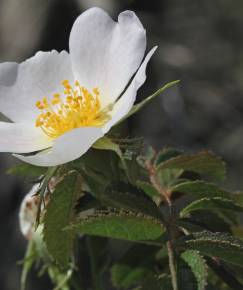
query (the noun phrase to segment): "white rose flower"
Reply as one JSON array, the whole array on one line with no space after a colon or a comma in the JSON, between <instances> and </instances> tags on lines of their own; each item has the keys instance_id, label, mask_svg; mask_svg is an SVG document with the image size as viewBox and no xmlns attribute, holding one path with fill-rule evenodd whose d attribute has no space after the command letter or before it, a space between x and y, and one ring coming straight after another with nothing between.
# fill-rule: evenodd
<instances>
[{"instance_id":1,"label":"white rose flower","mask_svg":"<svg viewBox=\"0 0 243 290\"><path fill-rule=\"evenodd\" d=\"M141 23L133 11L122 12L118 18L118 22L114 22L106 12L99 8L91 8L79 16L73 26L69 40L70 53L63 51L39 52L31 58L21 63L8 62L0 64L0 110L12 123L0 122L0 151L15 153L14 156L30 164L41 166L56 166L77 159L83 154L114 125L130 111L135 101L137 92L146 79L146 66L157 47L154 47L144 59L146 44L146 33Z\"/></svg>"}]
</instances>

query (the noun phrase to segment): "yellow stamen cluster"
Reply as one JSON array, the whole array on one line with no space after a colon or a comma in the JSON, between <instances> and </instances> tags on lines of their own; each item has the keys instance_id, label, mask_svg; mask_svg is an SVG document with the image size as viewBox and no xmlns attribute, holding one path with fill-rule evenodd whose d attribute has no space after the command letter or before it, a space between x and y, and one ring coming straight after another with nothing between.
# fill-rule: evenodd
<instances>
[{"instance_id":1,"label":"yellow stamen cluster","mask_svg":"<svg viewBox=\"0 0 243 290\"><path fill-rule=\"evenodd\" d=\"M78 81L75 81L74 86L71 86L68 80L64 80L61 84L65 87L63 96L57 93L53 95L51 101L46 97L36 103L36 106L41 112L36 121L36 126L41 128L47 136L54 139L75 128L91 126L100 127L110 119L109 112L110 108L101 111L100 99L100 93L98 88L94 88L92 92L91 92L80 85Z\"/></svg>"}]
</instances>

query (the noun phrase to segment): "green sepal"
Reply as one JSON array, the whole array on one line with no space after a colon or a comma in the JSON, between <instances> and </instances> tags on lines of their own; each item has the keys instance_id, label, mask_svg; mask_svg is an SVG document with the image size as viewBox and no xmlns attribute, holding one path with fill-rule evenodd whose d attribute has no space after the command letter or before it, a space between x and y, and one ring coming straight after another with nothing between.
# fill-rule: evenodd
<instances>
[{"instance_id":1,"label":"green sepal","mask_svg":"<svg viewBox=\"0 0 243 290\"><path fill-rule=\"evenodd\" d=\"M142 109L145 105L149 104L149 103L163 92L168 89L177 84L181 81L180 80L176 80L169 83L168 83L151 95L144 100L137 104L133 106L129 113L120 121L119 121L117 125L124 121L124 120L128 118Z\"/></svg>"}]
</instances>

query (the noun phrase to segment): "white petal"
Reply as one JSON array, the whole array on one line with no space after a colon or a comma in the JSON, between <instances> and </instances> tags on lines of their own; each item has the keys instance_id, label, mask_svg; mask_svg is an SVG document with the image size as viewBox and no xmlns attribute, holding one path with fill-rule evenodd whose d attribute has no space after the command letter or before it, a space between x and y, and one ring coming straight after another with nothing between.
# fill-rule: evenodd
<instances>
[{"instance_id":1,"label":"white petal","mask_svg":"<svg viewBox=\"0 0 243 290\"><path fill-rule=\"evenodd\" d=\"M106 105L111 102L115 101L125 88L131 78L138 68L144 56L146 45L146 33L141 23L133 11L126 11L120 14L118 18L118 23L113 21L108 14L99 8L91 8L79 16L73 26L70 37L70 52L73 69L75 77L79 80L81 84L89 89L96 87L100 89L103 99L101 104Z\"/></svg>"},{"instance_id":2,"label":"white petal","mask_svg":"<svg viewBox=\"0 0 243 290\"><path fill-rule=\"evenodd\" d=\"M146 68L148 63L155 51L156 51L157 47L154 47L147 55L144 60L140 67L131 83L127 89L121 97L116 103L114 106L112 113L112 119L102 128L104 133L107 133L113 125L114 125L120 120L127 114L128 114L132 107L136 99L137 91L144 83L146 79Z\"/></svg>"},{"instance_id":3,"label":"white petal","mask_svg":"<svg viewBox=\"0 0 243 290\"><path fill-rule=\"evenodd\" d=\"M14 84L16 80L17 76L18 64L14 62L8 62L0 64L0 86L10 86Z\"/></svg>"},{"instance_id":4,"label":"white petal","mask_svg":"<svg viewBox=\"0 0 243 290\"><path fill-rule=\"evenodd\" d=\"M0 152L28 153L44 149L52 146L52 141L46 137L46 135L39 129L30 124L20 123L12 123L0 122Z\"/></svg>"},{"instance_id":5,"label":"white petal","mask_svg":"<svg viewBox=\"0 0 243 290\"><path fill-rule=\"evenodd\" d=\"M91 147L93 143L104 135L100 128L92 127L84 127L75 129L59 137L55 142L52 148L44 152L39 153L35 155L29 156L13 155L25 162L35 165L40 166L54 166L66 163L74 160L78 158L82 155Z\"/></svg>"},{"instance_id":6,"label":"white petal","mask_svg":"<svg viewBox=\"0 0 243 290\"><path fill-rule=\"evenodd\" d=\"M50 52L38 52L36 55L22 63L18 64L11 63L7 63L0 64L0 111L11 120L15 122L19 122L32 121L34 124L36 116L40 113L35 106L36 101L46 96L51 98L53 93L63 93L63 88L60 81L67 79L73 82L73 76L71 66L70 57L68 53L63 50L60 54L56 51L52 51Z\"/></svg>"}]
</instances>

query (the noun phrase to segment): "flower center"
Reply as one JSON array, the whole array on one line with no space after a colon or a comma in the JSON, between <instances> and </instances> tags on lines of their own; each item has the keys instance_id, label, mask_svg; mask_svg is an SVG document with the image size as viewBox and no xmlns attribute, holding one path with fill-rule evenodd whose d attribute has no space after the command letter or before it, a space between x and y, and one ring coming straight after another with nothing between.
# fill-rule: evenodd
<instances>
[{"instance_id":1,"label":"flower center","mask_svg":"<svg viewBox=\"0 0 243 290\"><path fill-rule=\"evenodd\" d=\"M49 100L45 97L36 103L36 106L41 112L36 120L36 127L40 127L47 136L54 139L75 128L91 126L100 127L110 119L109 111L111 110L111 105L101 111L100 96L98 88L94 88L91 92L80 85L76 80L74 86L71 86L68 80L65 80L61 82L64 87L64 98L58 93L54 94L51 100Z\"/></svg>"}]
</instances>

